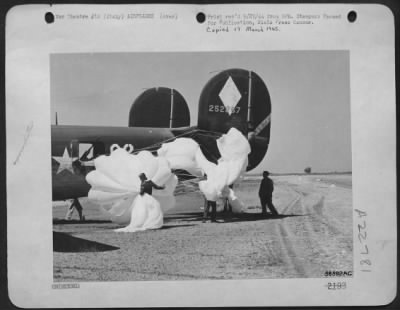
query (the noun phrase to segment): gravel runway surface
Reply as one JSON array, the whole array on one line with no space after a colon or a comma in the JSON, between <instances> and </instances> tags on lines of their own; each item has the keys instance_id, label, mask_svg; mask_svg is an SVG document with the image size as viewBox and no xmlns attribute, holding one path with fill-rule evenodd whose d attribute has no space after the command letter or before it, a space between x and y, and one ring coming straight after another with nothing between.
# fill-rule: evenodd
<instances>
[{"instance_id":1,"label":"gravel runway surface","mask_svg":"<svg viewBox=\"0 0 400 310\"><path fill-rule=\"evenodd\" d=\"M246 213L238 215L219 212L218 223L202 223L202 208L204 201L201 194L192 187L178 193L176 207L165 214L163 229L131 233L117 233L112 230L121 227L109 221L97 207L86 200L81 199L86 220L83 222L63 220L67 208L67 204L53 203L54 281L109 281L215 279L314 278L324 277L325 271L352 271L353 265L352 208L351 174L335 175L306 175L272 176L275 186L273 201L280 215L263 218L259 215L260 209L257 193L260 179L253 177L246 178L242 183L235 185L235 191L247 207Z\"/></svg>"}]
</instances>

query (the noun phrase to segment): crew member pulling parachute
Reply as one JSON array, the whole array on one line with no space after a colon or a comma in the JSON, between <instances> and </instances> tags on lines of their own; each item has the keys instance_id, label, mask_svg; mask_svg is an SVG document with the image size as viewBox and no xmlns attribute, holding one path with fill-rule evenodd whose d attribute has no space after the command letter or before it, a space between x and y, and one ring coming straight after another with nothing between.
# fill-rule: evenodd
<instances>
[{"instance_id":1,"label":"crew member pulling parachute","mask_svg":"<svg viewBox=\"0 0 400 310\"><path fill-rule=\"evenodd\" d=\"M131 154L125 149L115 148L109 156L99 156L94 162L96 169L87 175L87 181L92 187L89 193L89 198L101 205L108 211L113 221L124 225L130 220L129 226L116 231L131 232L140 230L161 228L163 221L162 210L166 211L173 206L175 201L173 193L177 183L177 178L171 171L177 169L184 169L200 175L207 174L207 180L199 183L200 189L208 199L216 200L222 197L230 198L231 204L235 203L233 191L227 187L236 181L245 170L247 163L247 157L250 152L250 147L246 138L235 128L231 128L228 133L217 140L217 145L222 156L217 164L208 161L195 141L185 138L179 138L172 142L163 145L158 152L157 157L146 151L142 151L137 154ZM145 175L156 187L155 198L149 193L140 192L143 185Z\"/></svg>"},{"instance_id":2,"label":"crew member pulling parachute","mask_svg":"<svg viewBox=\"0 0 400 310\"><path fill-rule=\"evenodd\" d=\"M92 186L89 197L102 205L110 213L112 221L122 224L131 224L122 231L132 231L162 227L162 217L159 213L167 210L175 204L173 193L178 181L172 170L184 170L195 176L207 175L207 181L199 181L199 187L206 197L214 200L221 197L229 198L235 212L241 212L241 205L233 192L228 186L235 182L246 169L250 170L257 166L264 157L269 144L271 103L268 91L262 79L254 72L241 69L231 69L220 72L205 85L200 97L197 127L173 128L175 115L178 107L185 107L185 100L180 100L180 106L176 104L177 93L173 90L164 92L170 108L169 119L170 130L176 137L173 142L149 146L147 149L153 150L158 149L157 157L146 151L135 150L132 155L126 149L116 149L108 156L102 156L95 160L96 170L87 175L87 180ZM143 199L139 196L141 182L138 176L144 172L146 177L159 186L165 186L165 190L154 190L154 198L150 196ZM136 104L142 109L148 107L139 100ZM131 114L130 126L135 126L136 122ZM144 205L150 206L147 210L154 210L149 213L144 212ZM160 127L158 125L149 123L144 126ZM158 88L150 91L160 92L164 88ZM136 208L142 212L131 212Z\"/></svg>"}]
</instances>

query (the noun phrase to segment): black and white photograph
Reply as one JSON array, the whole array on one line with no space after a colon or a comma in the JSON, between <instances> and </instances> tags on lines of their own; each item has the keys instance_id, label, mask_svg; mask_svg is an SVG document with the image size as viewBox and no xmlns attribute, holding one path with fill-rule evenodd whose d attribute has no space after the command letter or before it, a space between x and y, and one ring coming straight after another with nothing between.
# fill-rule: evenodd
<instances>
[{"instance_id":1,"label":"black and white photograph","mask_svg":"<svg viewBox=\"0 0 400 310\"><path fill-rule=\"evenodd\" d=\"M386 6L369 4L274 4L185 5L181 4L90 5L66 4L15 6L8 11L6 23L7 269L9 300L20 308L196 307L367 306L389 304L396 296L397 229L396 216L396 117L393 14Z\"/></svg>"},{"instance_id":2,"label":"black and white photograph","mask_svg":"<svg viewBox=\"0 0 400 310\"><path fill-rule=\"evenodd\" d=\"M349 52L345 51L278 51L269 52L52 54L50 58L53 220L54 281L107 281L290 278L318 278L338 275L353 277L352 192L350 114Z\"/></svg>"}]
</instances>

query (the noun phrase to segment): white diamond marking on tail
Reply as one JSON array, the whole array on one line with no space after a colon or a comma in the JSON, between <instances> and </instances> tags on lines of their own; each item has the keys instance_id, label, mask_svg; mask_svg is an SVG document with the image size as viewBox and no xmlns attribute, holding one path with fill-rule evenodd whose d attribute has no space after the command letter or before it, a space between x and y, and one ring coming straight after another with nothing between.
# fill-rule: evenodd
<instances>
[{"instance_id":1,"label":"white diamond marking on tail","mask_svg":"<svg viewBox=\"0 0 400 310\"><path fill-rule=\"evenodd\" d=\"M233 111L236 105L242 97L239 91L232 78L230 77L229 77L221 91L220 90L219 96L222 102L226 108L226 112L230 115Z\"/></svg>"}]
</instances>

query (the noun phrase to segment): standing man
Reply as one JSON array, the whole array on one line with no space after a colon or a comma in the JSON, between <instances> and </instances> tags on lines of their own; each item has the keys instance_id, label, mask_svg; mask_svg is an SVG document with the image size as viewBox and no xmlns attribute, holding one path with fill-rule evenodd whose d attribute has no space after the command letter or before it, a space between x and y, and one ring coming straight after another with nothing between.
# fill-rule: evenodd
<instances>
[{"instance_id":1,"label":"standing man","mask_svg":"<svg viewBox=\"0 0 400 310\"><path fill-rule=\"evenodd\" d=\"M83 209L80 203L78 198L74 198L71 204L68 209L65 219L67 220L71 220L74 209L76 209L78 213L80 221L84 221L85 219L85 217L83 215Z\"/></svg>"},{"instance_id":2,"label":"standing man","mask_svg":"<svg viewBox=\"0 0 400 310\"><path fill-rule=\"evenodd\" d=\"M204 208L203 219L203 223L205 223L208 216L208 212L211 207L211 222L216 222L216 201L211 200L207 200L207 203Z\"/></svg>"},{"instance_id":3,"label":"standing man","mask_svg":"<svg viewBox=\"0 0 400 310\"><path fill-rule=\"evenodd\" d=\"M278 213L274 206L272 202L272 194L274 189L274 185L272 180L269 177L269 172L264 170L263 174L263 178L260 185L259 192L259 196L262 208L262 214L263 216L267 215L267 210L266 206L268 205L268 207L273 215L278 215Z\"/></svg>"},{"instance_id":4,"label":"standing man","mask_svg":"<svg viewBox=\"0 0 400 310\"><path fill-rule=\"evenodd\" d=\"M208 213L211 207L211 222L216 222L216 201L214 200L210 200L205 196L205 202L204 207L203 218L202 222L205 223L208 216ZM207 174L204 174L204 179L202 180L207 180Z\"/></svg>"}]
</instances>

